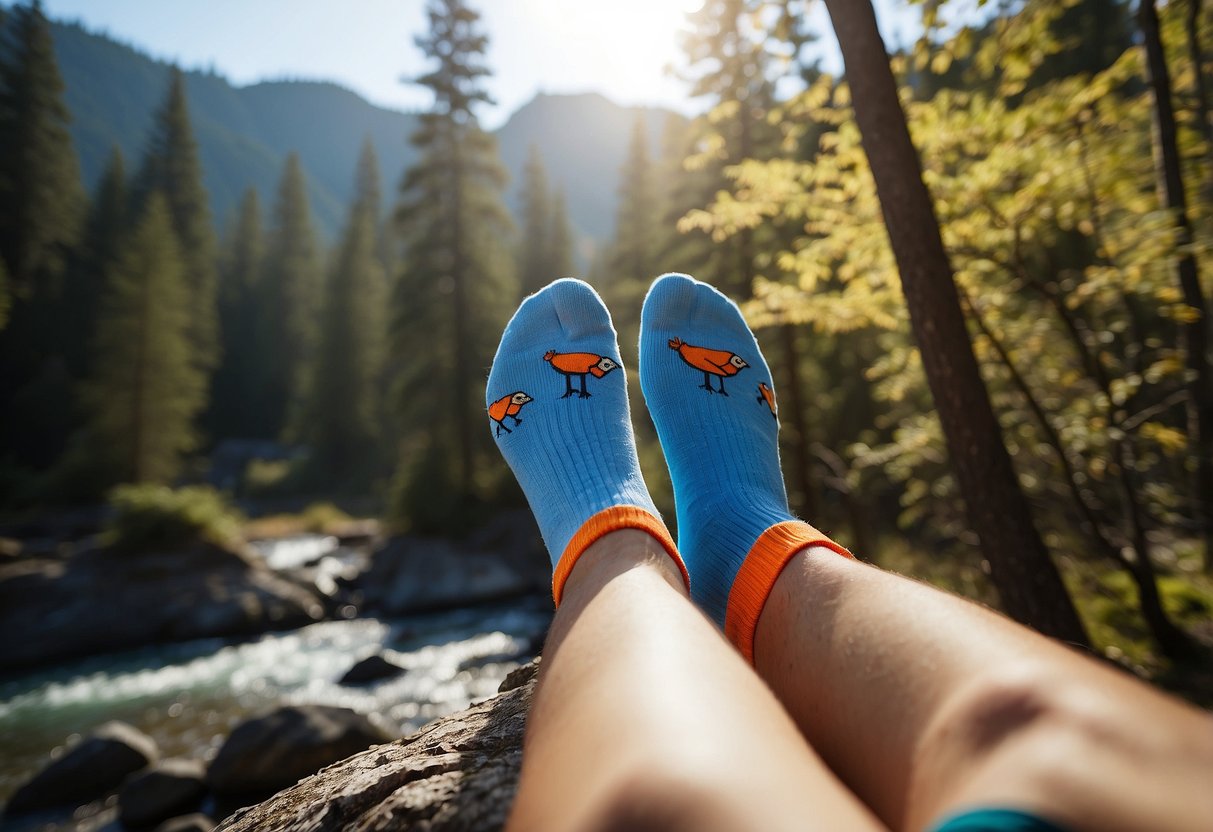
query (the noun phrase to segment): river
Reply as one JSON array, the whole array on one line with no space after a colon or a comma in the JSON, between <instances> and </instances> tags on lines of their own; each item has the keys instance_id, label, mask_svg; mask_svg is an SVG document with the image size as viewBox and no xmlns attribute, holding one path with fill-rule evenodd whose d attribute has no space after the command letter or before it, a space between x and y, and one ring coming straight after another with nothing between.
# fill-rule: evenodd
<instances>
[{"instance_id":1,"label":"river","mask_svg":"<svg viewBox=\"0 0 1213 832\"><path fill-rule=\"evenodd\" d=\"M243 719L279 704L320 704L347 707L362 712L396 735L408 735L427 722L493 695L503 678L541 637L550 619L550 602L538 599L387 620L364 618L320 622L297 630L271 633L243 641L207 639L94 657L0 680L0 804L62 746L113 718L127 721L155 738L164 756L212 757L230 730ZM364 687L341 686L336 682L358 659L378 651L407 670L402 675ZM303 559L298 543L291 552L266 550L267 561L281 568Z\"/></svg>"}]
</instances>

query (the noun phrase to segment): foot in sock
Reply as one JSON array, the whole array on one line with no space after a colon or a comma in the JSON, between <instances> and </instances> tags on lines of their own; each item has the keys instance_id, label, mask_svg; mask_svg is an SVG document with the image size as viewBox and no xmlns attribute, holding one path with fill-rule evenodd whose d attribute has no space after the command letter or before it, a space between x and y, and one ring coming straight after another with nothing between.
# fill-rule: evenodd
<instances>
[{"instance_id":1,"label":"foot in sock","mask_svg":"<svg viewBox=\"0 0 1213 832\"><path fill-rule=\"evenodd\" d=\"M652 501L640 471L630 419L625 376L610 315L593 289L581 281L563 278L526 299L506 327L489 376L486 393L490 429L528 499L554 564L553 595L559 605L564 583L581 553L600 537L620 528L639 528L651 534L666 548L686 577L686 570Z\"/></svg>"},{"instance_id":2,"label":"foot in sock","mask_svg":"<svg viewBox=\"0 0 1213 832\"><path fill-rule=\"evenodd\" d=\"M692 579L692 598L724 629L727 636L751 661L754 627L779 572L798 551L817 544L849 556L846 550L790 513L779 463L777 409L771 374L755 340L736 305L712 287L681 274L661 276L651 287L642 310L640 336L640 373L642 390L669 466L677 509L679 546Z\"/></svg>"}]
</instances>

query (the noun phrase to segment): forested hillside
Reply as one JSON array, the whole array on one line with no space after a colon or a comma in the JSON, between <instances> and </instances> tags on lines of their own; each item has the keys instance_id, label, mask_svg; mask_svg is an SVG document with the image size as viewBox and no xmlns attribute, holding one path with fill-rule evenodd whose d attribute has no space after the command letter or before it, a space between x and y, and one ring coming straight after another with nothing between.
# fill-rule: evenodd
<instances>
[{"instance_id":1,"label":"forested hillside","mask_svg":"<svg viewBox=\"0 0 1213 832\"><path fill-rule=\"evenodd\" d=\"M416 115L374 106L349 89L323 81L270 81L237 88L218 74L190 70L184 74L204 175L218 228L233 216L245 188L270 193L285 157L295 150L308 177L308 194L319 231L330 240L338 234L346 204L354 197L348 178L365 137L370 139L380 160L381 186L386 193L394 190L403 171L416 161L416 153L406 139L417 127ZM615 201L614 178L624 156L634 108L623 108L598 95L540 95L516 112L498 132L503 163L517 185L529 145L538 145L549 161L553 181L564 186L572 225L581 239L581 259L611 235ZM74 23L56 22L53 26L55 49L65 86L65 102L73 117L69 129L78 153L84 182L91 187L99 181L112 148L117 146L127 159L138 158L171 67L106 35L92 32ZM669 111L654 109L647 114L655 144ZM518 205L516 188L511 188L510 206Z\"/></svg>"}]
</instances>

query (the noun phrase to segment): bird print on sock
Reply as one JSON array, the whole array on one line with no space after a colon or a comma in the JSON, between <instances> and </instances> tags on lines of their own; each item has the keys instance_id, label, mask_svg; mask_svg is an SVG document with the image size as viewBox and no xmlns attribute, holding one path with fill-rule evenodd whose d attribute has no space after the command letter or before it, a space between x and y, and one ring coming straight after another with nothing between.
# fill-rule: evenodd
<instances>
[{"instance_id":1,"label":"bird print on sock","mask_svg":"<svg viewBox=\"0 0 1213 832\"><path fill-rule=\"evenodd\" d=\"M769 409L773 418L778 418L777 413L777 405L774 390L764 382L758 383L758 392L757 401L760 403L765 403Z\"/></svg>"},{"instance_id":2,"label":"bird print on sock","mask_svg":"<svg viewBox=\"0 0 1213 832\"><path fill-rule=\"evenodd\" d=\"M592 353L560 353L549 349L542 358L550 364L552 368L565 377L566 383L566 392L559 398L567 398L576 394L579 398L588 398L592 395L586 390L586 375L592 375L596 378L601 378L619 366L615 360ZM579 377L580 391L574 390L573 376Z\"/></svg>"},{"instance_id":3,"label":"bird print on sock","mask_svg":"<svg viewBox=\"0 0 1213 832\"><path fill-rule=\"evenodd\" d=\"M691 345L678 338L668 340L669 348L676 351L686 364L704 373L704 384L699 387L713 393L728 395L724 388L724 377L736 375L740 370L747 368L749 364L739 356L732 352ZM711 381L712 376L719 378L719 389L713 388Z\"/></svg>"},{"instance_id":4,"label":"bird print on sock","mask_svg":"<svg viewBox=\"0 0 1213 832\"><path fill-rule=\"evenodd\" d=\"M526 392L518 391L500 398L489 405L488 412L490 417L496 424L495 436L499 437L503 428L507 434L512 432L505 424L505 418L512 418L516 428L522 421L518 415L522 407L533 400Z\"/></svg>"}]
</instances>

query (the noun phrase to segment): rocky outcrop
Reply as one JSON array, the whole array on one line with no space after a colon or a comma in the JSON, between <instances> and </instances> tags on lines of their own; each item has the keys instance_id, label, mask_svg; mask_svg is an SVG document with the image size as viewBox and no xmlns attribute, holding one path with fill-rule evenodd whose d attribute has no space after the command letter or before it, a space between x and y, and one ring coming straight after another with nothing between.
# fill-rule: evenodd
<instances>
[{"instance_id":1,"label":"rocky outcrop","mask_svg":"<svg viewBox=\"0 0 1213 832\"><path fill-rule=\"evenodd\" d=\"M371 565L357 580L366 609L380 614L403 615L507 598L525 594L550 592L551 566L531 515L525 512L502 515L487 522L464 541L414 536L395 536L371 554Z\"/></svg>"},{"instance_id":2,"label":"rocky outcrop","mask_svg":"<svg viewBox=\"0 0 1213 832\"><path fill-rule=\"evenodd\" d=\"M102 797L116 788L131 774L145 768L157 760L158 752L154 740L126 723L109 722L52 762L17 790L5 808L5 814L9 815L62 806L77 806Z\"/></svg>"},{"instance_id":3,"label":"rocky outcrop","mask_svg":"<svg viewBox=\"0 0 1213 832\"><path fill-rule=\"evenodd\" d=\"M281 707L264 716L249 720L237 726L222 746L207 772L208 786L228 803L247 805L290 785L330 764L392 739L365 716L345 708L310 705Z\"/></svg>"},{"instance_id":4,"label":"rocky outcrop","mask_svg":"<svg viewBox=\"0 0 1213 832\"><path fill-rule=\"evenodd\" d=\"M317 832L425 829L434 832L495 832L503 827L517 787L523 734L537 667L535 662L511 673L501 687L503 694L436 722L410 737L360 753L327 768L255 806L239 811L221 824L218 832Z\"/></svg>"},{"instance_id":5,"label":"rocky outcrop","mask_svg":"<svg viewBox=\"0 0 1213 832\"><path fill-rule=\"evenodd\" d=\"M194 813L168 820L156 827L153 832L211 832L215 827L214 821L206 815L198 813Z\"/></svg>"},{"instance_id":6,"label":"rocky outcrop","mask_svg":"<svg viewBox=\"0 0 1213 832\"><path fill-rule=\"evenodd\" d=\"M119 816L123 824L130 829L143 829L196 810L200 807L207 792L204 766L201 761L182 759L165 760L146 770L129 778L123 785L119 794Z\"/></svg>"},{"instance_id":7,"label":"rocky outcrop","mask_svg":"<svg viewBox=\"0 0 1213 832\"><path fill-rule=\"evenodd\" d=\"M93 653L120 650L160 642L219 636L236 636L305 625L323 616L323 607L316 594L273 573L248 552L199 542L177 550L134 553L92 548L62 559L22 558L0 563L0 643L0 667L19 669Z\"/></svg>"}]
</instances>

